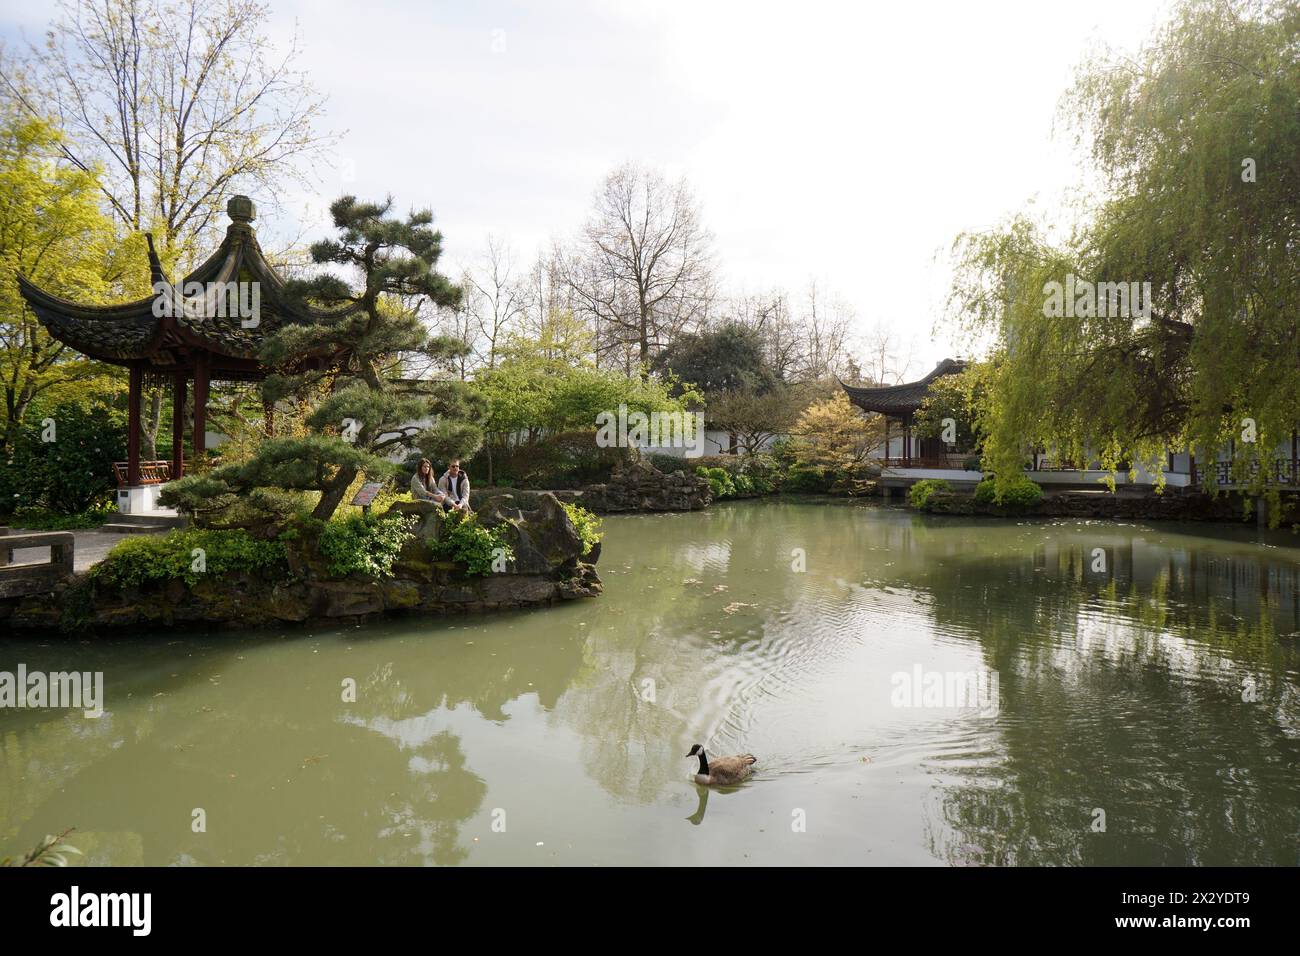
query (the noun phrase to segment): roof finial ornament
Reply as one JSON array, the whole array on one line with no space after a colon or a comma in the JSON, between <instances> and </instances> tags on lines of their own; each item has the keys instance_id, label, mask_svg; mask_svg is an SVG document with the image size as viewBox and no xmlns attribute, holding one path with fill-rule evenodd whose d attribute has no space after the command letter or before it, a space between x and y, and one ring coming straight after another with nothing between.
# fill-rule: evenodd
<instances>
[{"instance_id":1,"label":"roof finial ornament","mask_svg":"<svg viewBox=\"0 0 1300 956\"><path fill-rule=\"evenodd\" d=\"M145 236L147 244L147 250L151 276L151 284L155 287L160 283L166 284L167 279L156 250L152 233L146 231Z\"/></svg>"},{"instance_id":2,"label":"roof finial ornament","mask_svg":"<svg viewBox=\"0 0 1300 956\"><path fill-rule=\"evenodd\" d=\"M243 195L235 195L227 202L227 212L233 223L250 224L256 217L256 208L251 198Z\"/></svg>"}]
</instances>

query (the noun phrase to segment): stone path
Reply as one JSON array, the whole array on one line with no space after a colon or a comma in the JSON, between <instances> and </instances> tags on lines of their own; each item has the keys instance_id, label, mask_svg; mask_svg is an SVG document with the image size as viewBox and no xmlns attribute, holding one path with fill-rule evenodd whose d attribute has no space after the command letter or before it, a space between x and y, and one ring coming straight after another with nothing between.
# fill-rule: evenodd
<instances>
[{"instance_id":1,"label":"stone path","mask_svg":"<svg viewBox=\"0 0 1300 956\"><path fill-rule=\"evenodd\" d=\"M104 558L112 547L131 534L105 532L97 530L80 530L71 532L75 535L74 555L74 571L83 571ZM49 547L15 549L13 559L14 563L45 562L49 560ZM13 528L10 534L39 533L25 529Z\"/></svg>"}]
</instances>

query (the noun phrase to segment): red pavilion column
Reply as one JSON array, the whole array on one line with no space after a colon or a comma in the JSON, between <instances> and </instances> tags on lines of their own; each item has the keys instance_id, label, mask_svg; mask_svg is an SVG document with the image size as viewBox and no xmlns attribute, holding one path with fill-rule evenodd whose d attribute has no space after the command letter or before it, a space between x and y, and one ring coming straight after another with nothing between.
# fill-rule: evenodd
<instances>
[{"instance_id":1,"label":"red pavilion column","mask_svg":"<svg viewBox=\"0 0 1300 956\"><path fill-rule=\"evenodd\" d=\"M187 380L184 372L179 371L173 374L173 411L171 476L173 480L183 477L184 471L183 448L184 426L184 415L187 387Z\"/></svg>"},{"instance_id":2,"label":"red pavilion column","mask_svg":"<svg viewBox=\"0 0 1300 956\"><path fill-rule=\"evenodd\" d=\"M142 370L138 365L132 365L129 371L128 420L127 483L130 488L140 485L140 448L141 426Z\"/></svg>"}]
</instances>

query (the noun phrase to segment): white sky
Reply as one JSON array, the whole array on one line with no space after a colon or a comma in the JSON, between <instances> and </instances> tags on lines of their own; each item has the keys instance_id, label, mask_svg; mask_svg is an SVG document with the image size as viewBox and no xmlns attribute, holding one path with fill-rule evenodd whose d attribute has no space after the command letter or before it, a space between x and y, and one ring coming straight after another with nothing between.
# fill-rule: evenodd
<instances>
[{"instance_id":1,"label":"white sky","mask_svg":"<svg viewBox=\"0 0 1300 956\"><path fill-rule=\"evenodd\" d=\"M327 125L344 133L333 168L318 168L319 194L297 198L303 219L324 225L327 202L344 191L378 199L391 191L400 206L432 206L444 236L448 273L479 256L488 233L508 239L523 263L552 238L570 235L580 226L603 174L628 159L688 177L713 232L726 288L755 291L781 285L798 294L812 277L853 305L861 330L882 322L916 345L911 373L921 373L962 346L946 328L931 335L948 290L945 253L959 231L990 227L1033 200L1050 209L1067 186L1078 181L1080 155L1064 129L1053 138L1057 104L1082 56L1098 42L1133 49L1150 35L1166 4L1152 0L915 3L589 2L271 0L276 33L300 29L304 66L329 99ZM50 15L39 5L0 0L0 38L39 37ZM262 233L293 234L294 226L262 218Z\"/></svg>"}]
</instances>

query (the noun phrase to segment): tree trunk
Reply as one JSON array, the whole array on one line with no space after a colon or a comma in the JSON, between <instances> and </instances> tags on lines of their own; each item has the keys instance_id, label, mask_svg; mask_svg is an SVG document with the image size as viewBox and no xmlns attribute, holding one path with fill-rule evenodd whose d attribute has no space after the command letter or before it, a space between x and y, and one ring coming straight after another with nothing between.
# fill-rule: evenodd
<instances>
[{"instance_id":1,"label":"tree trunk","mask_svg":"<svg viewBox=\"0 0 1300 956\"><path fill-rule=\"evenodd\" d=\"M162 388L152 388L151 392L149 413L142 423L143 452L142 457L148 460L157 460L156 446L157 436L160 427L162 407Z\"/></svg>"},{"instance_id":2,"label":"tree trunk","mask_svg":"<svg viewBox=\"0 0 1300 956\"><path fill-rule=\"evenodd\" d=\"M359 473L355 467L347 467L341 469L327 486L312 514L314 518L328 521L340 505L348 489Z\"/></svg>"}]
</instances>

